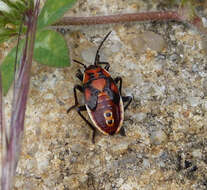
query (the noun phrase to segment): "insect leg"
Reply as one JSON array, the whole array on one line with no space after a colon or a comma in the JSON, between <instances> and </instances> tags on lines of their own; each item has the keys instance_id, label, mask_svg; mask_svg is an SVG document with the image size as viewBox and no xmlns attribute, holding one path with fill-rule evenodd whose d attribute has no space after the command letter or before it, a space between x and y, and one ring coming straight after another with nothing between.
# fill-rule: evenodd
<instances>
[{"instance_id":1,"label":"insect leg","mask_svg":"<svg viewBox=\"0 0 207 190\"><path fill-rule=\"evenodd\" d=\"M132 101L132 97L130 96L122 96L122 98L123 102L127 102L128 103L124 106L124 110L126 110L131 102ZM122 93L121 94L122 86L122 78L121 77L117 77L114 79L115 83L119 83L117 82L121 83L119 85L119 91L121 95Z\"/></svg>"},{"instance_id":2,"label":"insect leg","mask_svg":"<svg viewBox=\"0 0 207 190\"><path fill-rule=\"evenodd\" d=\"M127 102L125 106L124 105L124 110L126 110L131 102L132 101L132 97L130 96L122 96L122 98L123 102Z\"/></svg>"},{"instance_id":3,"label":"insect leg","mask_svg":"<svg viewBox=\"0 0 207 190\"><path fill-rule=\"evenodd\" d=\"M119 85L119 91L121 95L122 93L121 94L122 86L122 78L121 77L117 77L114 79L115 83L119 83L117 82L121 83Z\"/></svg>"},{"instance_id":4,"label":"insect leg","mask_svg":"<svg viewBox=\"0 0 207 190\"><path fill-rule=\"evenodd\" d=\"M125 130L122 126L120 130L120 135L122 136L126 136L125 131Z\"/></svg>"},{"instance_id":5,"label":"insect leg","mask_svg":"<svg viewBox=\"0 0 207 190\"><path fill-rule=\"evenodd\" d=\"M74 60L73 61L84 66L85 69L87 66L81 62L77 60L72 59Z\"/></svg>"},{"instance_id":6,"label":"insect leg","mask_svg":"<svg viewBox=\"0 0 207 190\"><path fill-rule=\"evenodd\" d=\"M76 77L81 81L83 81L83 74L79 68L76 74Z\"/></svg>"},{"instance_id":7,"label":"insect leg","mask_svg":"<svg viewBox=\"0 0 207 190\"><path fill-rule=\"evenodd\" d=\"M78 106L76 105L80 104L78 102L76 90L77 89L81 92L83 92L83 87L79 85L75 85L73 91L74 89L74 92L75 104L68 109L67 112L68 113L74 108Z\"/></svg>"},{"instance_id":8,"label":"insect leg","mask_svg":"<svg viewBox=\"0 0 207 190\"><path fill-rule=\"evenodd\" d=\"M110 64L107 62L98 62L98 64L105 64L105 67L104 68L108 71L110 67Z\"/></svg>"},{"instance_id":9,"label":"insect leg","mask_svg":"<svg viewBox=\"0 0 207 190\"><path fill-rule=\"evenodd\" d=\"M92 138L92 142L95 143L95 134L96 130L94 126L82 115L81 111L86 111L86 106L85 105L83 106L79 106L77 109L78 114L80 115L82 119L86 122L93 131Z\"/></svg>"}]
</instances>

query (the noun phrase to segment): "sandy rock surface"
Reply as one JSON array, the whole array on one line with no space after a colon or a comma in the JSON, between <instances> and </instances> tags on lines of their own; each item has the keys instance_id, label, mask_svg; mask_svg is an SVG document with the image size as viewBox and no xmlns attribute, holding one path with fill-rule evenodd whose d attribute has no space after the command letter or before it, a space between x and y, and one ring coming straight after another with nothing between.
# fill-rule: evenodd
<instances>
[{"instance_id":1,"label":"sandy rock surface","mask_svg":"<svg viewBox=\"0 0 207 190\"><path fill-rule=\"evenodd\" d=\"M203 48L201 35L191 27L177 22L150 22L146 23L136 23L83 27L75 27L64 32L64 36L70 48L71 59L75 59L90 65L93 61L96 49L106 34L110 31L112 32L101 50L101 60L110 62L110 72L113 78L119 76L123 77L123 94L133 96L133 100L125 114L124 126L126 133L125 138L119 134L112 136L108 136L98 133L95 139L95 144L91 143L92 132L75 111L66 114L67 108L74 104L73 91L73 86L81 83L75 76L77 69L84 69L79 65L73 62L69 68L51 68L35 63L33 64L29 98L26 115L25 130L21 158L18 165L15 190L150 190L191 190L207 190L207 184L207 61L206 52ZM162 9L164 5L158 1L130 0L126 1L116 0L78 0L75 6L66 14L79 16L100 15ZM12 91L10 90L5 100L7 118L10 118ZM81 93L78 100L83 103Z\"/></svg>"}]
</instances>

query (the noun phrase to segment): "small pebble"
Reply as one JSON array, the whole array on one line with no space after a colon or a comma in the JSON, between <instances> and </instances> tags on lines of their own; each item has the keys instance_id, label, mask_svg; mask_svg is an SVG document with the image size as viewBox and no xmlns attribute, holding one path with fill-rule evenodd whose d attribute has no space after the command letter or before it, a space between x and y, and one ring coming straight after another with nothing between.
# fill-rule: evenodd
<instances>
[{"instance_id":1,"label":"small pebble","mask_svg":"<svg viewBox=\"0 0 207 190\"><path fill-rule=\"evenodd\" d=\"M146 168L150 168L150 163L148 159L143 159L143 167Z\"/></svg>"},{"instance_id":2,"label":"small pebble","mask_svg":"<svg viewBox=\"0 0 207 190\"><path fill-rule=\"evenodd\" d=\"M146 46L152 50L157 51L161 51L166 45L164 40L162 36L150 31L146 31L148 32L145 32L141 35L143 38L146 44Z\"/></svg>"},{"instance_id":3,"label":"small pebble","mask_svg":"<svg viewBox=\"0 0 207 190\"><path fill-rule=\"evenodd\" d=\"M37 152L35 155L37 162L38 165L37 166L40 172L42 172L48 168L49 163L49 159L48 155L51 153L47 152L49 153L45 153Z\"/></svg>"},{"instance_id":4,"label":"small pebble","mask_svg":"<svg viewBox=\"0 0 207 190\"><path fill-rule=\"evenodd\" d=\"M142 112L139 113L135 114L134 113L133 118L135 118L138 122L139 120L139 122L144 120L146 118L147 114Z\"/></svg>"},{"instance_id":5,"label":"small pebble","mask_svg":"<svg viewBox=\"0 0 207 190\"><path fill-rule=\"evenodd\" d=\"M155 130L157 131L153 131L150 136L150 140L152 144L157 145L159 145L167 141L167 136L164 131L160 130Z\"/></svg>"},{"instance_id":6,"label":"small pebble","mask_svg":"<svg viewBox=\"0 0 207 190\"><path fill-rule=\"evenodd\" d=\"M125 141L123 141L117 144L112 147L112 151L116 153L122 153L126 151L128 149L129 143Z\"/></svg>"},{"instance_id":7,"label":"small pebble","mask_svg":"<svg viewBox=\"0 0 207 190\"><path fill-rule=\"evenodd\" d=\"M207 111L207 100L204 100L202 104L202 108L206 111Z\"/></svg>"},{"instance_id":8,"label":"small pebble","mask_svg":"<svg viewBox=\"0 0 207 190\"><path fill-rule=\"evenodd\" d=\"M159 35L153 32L147 31L149 32L145 32L136 36L136 38L133 38L131 41L131 45L133 49L134 50L139 54L144 52L145 51L149 48L152 50L157 51L162 51L165 46L166 48L166 44L163 38Z\"/></svg>"},{"instance_id":9,"label":"small pebble","mask_svg":"<svg viewBox=\"0 0 207 190\"><path fill-rule=\"evenodd\" d=\"M201 102L200 101L200 97L189 97L187 98L189 103L192 107L194 107L198 106Z\"/></svg>"},{"instance_id":10,"label":"small pebble","mask_svg":"<svg viewBox=\"0 0 207 190\"><path fill-rule=\"evenodd\" d=\"M202 156L201 150L197 149L195 149L195 151L194 149L192 153L193 157L198 158L200 158L201 160Z\"/></svg>"}]
</instances>

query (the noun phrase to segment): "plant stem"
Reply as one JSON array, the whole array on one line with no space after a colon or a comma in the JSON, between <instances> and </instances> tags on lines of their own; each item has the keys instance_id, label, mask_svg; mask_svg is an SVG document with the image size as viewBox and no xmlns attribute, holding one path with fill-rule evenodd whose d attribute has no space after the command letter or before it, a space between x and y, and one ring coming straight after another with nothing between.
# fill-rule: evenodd
<instances>
[{"instance_id":1,"label":"plant stem","mask_svg":"<svg viewBox=\"0 0 207 190\"><path fill-rule=\"evenodd\" d=\"M21 60L18 67L16 71L16 78L14 82L15 83L14 88L14 95L12 104L12 108L11 123L9 128L10 130L8 135L4 130L2 136L6 140L5 153L2 157L2 163L1 190L11 190L13 186L14 178L16 173L16 169L21 149L21 144L23 135L25 114L27 99L29 89L30 73L32 61L34 46L36 30L37 18L38 18L39 6L40 0L37 0L34 9L33 6L33 1L30 1L28 8L28 12L26 12L28 18L27 21L27 28L25 44L22 54ZM1 94L1 85L0 87L0 96ZM1 141L2 145L5 141ZM2 121L0 121L1 125L2 127Z\"/></svg>"},{"instance_id":2,"label":"plant stem","mask_svg":"<svg viewBox=\"0 0 207 190\"><path fill-rule=\"evenodd\" d=\"M181 15L176 11L162 11L158 12L150 12L136 13L120 14L114 15L100 16L80 17L64 17L54 24L55 26L60 25L88 25L107 24L118 23L127 22L144 21L163 20L174 20L181 21L182 19Z\"/></svg>"},{"instance_id":3,"label":"plant stem","mask_svg":"<svg viewBox=\"0 0 207 190\"><path fill-rule=\"evenodd\" d=\"M79 17L64 17L54 24L52 25L57 27L59 26L82 25L89 25L108 24L119 23L128 22L149 21L167 21L172 20L180 22L192 24L194 26L202 33L205 35L207 34L207 28L203 27L202 19L196 15L190 15L190 12L185 8L181 8L176 11L165 11L149 12L135 13L121 14L111 15L99 16Z\"/></svg>"}]
</instances>

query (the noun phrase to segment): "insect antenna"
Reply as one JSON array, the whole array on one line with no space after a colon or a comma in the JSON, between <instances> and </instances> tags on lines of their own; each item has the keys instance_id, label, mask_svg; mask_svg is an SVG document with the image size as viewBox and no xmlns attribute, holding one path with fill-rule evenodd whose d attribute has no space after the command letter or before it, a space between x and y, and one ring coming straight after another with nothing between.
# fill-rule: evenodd
<instances>
[{"instance_id":1,"label":"insect antenna","mask_svg":"<svg viewBox=\"0 0 207 190\"><path fill-rule=\"evenodd\" d=\"M84 66L85 69L88 67L84 64L78 61L73 59L73 61L80 64Z\"/></svg>"},{"instance_id":2,"label":"insect antenna","mask_svg":"<svg viewBox=\"0 0 207 190\"><path fill-rule=\"evenodd\" d=\"M100 56L99 55L100 48L101 48L104 42L110 34L112 31L110 31L105 37L102 41L98 48L96 53L94 65L97 65L99 61Z\"/></svg>"}]
</instances>

